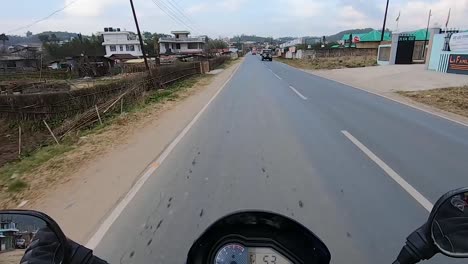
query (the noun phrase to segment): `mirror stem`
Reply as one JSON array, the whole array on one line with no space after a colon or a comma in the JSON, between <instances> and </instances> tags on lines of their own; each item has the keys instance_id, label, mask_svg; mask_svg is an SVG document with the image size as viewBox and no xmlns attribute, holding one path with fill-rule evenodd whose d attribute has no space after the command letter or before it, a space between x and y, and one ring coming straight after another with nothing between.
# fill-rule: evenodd
<instances>
[{"instance_id":1,"label":"mirror stem","mask_svg":"<svg viewBox=\"0 0 468 264\"><path fill-rule=\"evenodd\" d=\"M438 252L434 245L432 244L428 238L429 232L425 225L423 225L407 237L406 245L402 249L397 259L394 263L407 264L411 264L419 262L419 261L429 259L433 256Z\"/></svg>"},{"instance_id":2,"label":"mirror stem","mask_svg":"<svg viewBox=\"0 0 468 264\"><path fill-rule=\"evenodd\" d=\"M415 259L415 255L412 251L408 245L405 245L400 252L397 258L398 259L394 261L393 264L414 264L419 262L421 260L416 258Z\"/></svg>"}]
</instances>

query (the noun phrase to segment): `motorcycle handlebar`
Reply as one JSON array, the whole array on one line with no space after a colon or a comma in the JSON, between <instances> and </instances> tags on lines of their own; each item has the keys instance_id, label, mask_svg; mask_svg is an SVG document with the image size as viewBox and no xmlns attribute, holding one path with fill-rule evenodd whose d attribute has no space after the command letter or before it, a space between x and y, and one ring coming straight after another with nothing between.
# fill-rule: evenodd
<instances>
[{"instance_id":1,"label":"motorcycle handlebar","mask_svg":"<svg viewBox=\"0 0 468 264\"><path fill-rule=\"evenodd\" d=\"M69 263L72 264L107 264L109 263L103 260L98 257L94 256L93 251L71 240L69 240L70 252L70 259Z\"/></svg>"}]
</instances>

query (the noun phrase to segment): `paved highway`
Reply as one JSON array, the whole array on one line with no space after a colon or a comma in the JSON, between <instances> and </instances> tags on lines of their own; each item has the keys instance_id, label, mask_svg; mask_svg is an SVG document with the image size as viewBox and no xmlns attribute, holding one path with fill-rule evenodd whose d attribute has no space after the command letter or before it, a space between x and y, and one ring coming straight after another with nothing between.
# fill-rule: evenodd
<instances>
[{"instance_id":1,"label":"paved highway","mask_svg":"<svg viewBox=\"0 0 468 264\"><path fill-rule=\"evenodd\" d=\"M468 185L468 127L432 115L369 93L312 75L277 62L262 62L258 56L248 55L234 76L152 174L113 222L96 248L96 253L112 263L184 263L188 250L193 242L212 222L229 213L243 209L256 209L269 210L290 216L308 227L326 243L332 254L332 263L391 263L397 255L409 233L424 222L428 215L428 210L440 195L451 189ZM439 256L426 263L462 263L456 260Z\"/></svg>"}]
</instances>

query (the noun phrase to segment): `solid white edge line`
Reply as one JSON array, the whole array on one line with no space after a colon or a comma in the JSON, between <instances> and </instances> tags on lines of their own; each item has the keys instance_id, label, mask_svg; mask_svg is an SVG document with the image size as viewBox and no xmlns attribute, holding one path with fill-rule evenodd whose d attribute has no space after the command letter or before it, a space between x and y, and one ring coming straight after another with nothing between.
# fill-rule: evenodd
<instances>
[{"instance_id":1,"label":"solid white edge line","mask_svg":"<svg viewBox=\"0 0 468 264\"><path fill-rule=\"evenodd\" d=\"M292 86L289 86L289 88L295 92L298 96L304 100L305 100L309 99L303 95Z\"/></svg>"},{"instance_id":2,"label":"solid white edge line","mask_svg":"<svg viewBox=\"0 0 468 264\"><path fill-rule=\"evenodd\" d=\"M409 107L437 117L456 123L463 126L468 127L468 123L461 121L456 120L442 114L430 111L412 104L399 100L395 99L379 93L362 88L354 86L350 84L345 83L341 81L331 79L315 74L308 72L305 70L290 66L286 64L280 62L280 64L282 64L289 68L302 71L308 74L328 80L336 82L349 87L369 93L389 100Z\"/></svg>"},{"instance_id":3,"label":"solid white edge line","mask_svg":"<svg viewBox=\"0 0 468 264\"><path fill-rule=\"evenodd\" d=\"M108 216L101 224L97 230L87 243L86 247L93 250L98 245L112 225L141 188L143 185L157 169L168 156L171 152L182 139L198 120L211 103L225 87L235 74L241 65L240 63L220 88L205 105L191 121L181 132L159 156L156 160L151 163L143 174L125 196L117 205Z\"/></svg>"},{"instance_id":4,"label":"solid white edge line","mask_svg":"<svg viewBox=\"0 0 468 264\"><path fill-rule=\"evenodd\" d=\"M433 209L433 204L427 199L419 192L406 181L383 161L364 145L347 131L345 130L340 131L355 145L384 171L420 204L429 212Z\"/></svg>"}]
</instances>

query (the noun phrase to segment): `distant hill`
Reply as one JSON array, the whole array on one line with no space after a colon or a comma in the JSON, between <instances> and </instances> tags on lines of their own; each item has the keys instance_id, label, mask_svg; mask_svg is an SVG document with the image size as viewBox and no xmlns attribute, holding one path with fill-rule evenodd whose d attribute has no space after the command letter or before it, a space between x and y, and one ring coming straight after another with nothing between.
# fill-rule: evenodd
<instances>
[{"instance_id":1,"label":"distant hill","mask_svg":"<svg viewBox=\"0 0 468 264\"><path fill-rule=\"evenodd\" d=\"M269 37L264 37L253 35L245 35L243 34L239 36L235 36L229 40L233 41L231 42L235 42L239 41L242 42L247 41L262 42L266 42L271 40L271 38Z\"/></svg>"},{"instance_id":2,"label":"distant hill","mask_svg":"<svg viewBox=\"0 0 468 264\"><path fill-rule=\"evenodd\" d=\"M8 35L9 41L5 43L7 44L5 45L27 44L41 43L41 42L38 37L40 35L50 35L55 34L59 40L68 40L72 37L77 37L78 33L65 32L59 31L45 31L47 32L37 33L39 34L34 34L28 37L24 36Z\"/></svg>"},{"instance_id":3,"label":"distant hill","mask_svg":"<svg viewBox=\"0 0 468 264\"><path fill-rule=\"evenodd\" d=\"M327 36L326 39L329 42L337 42L337 41L342 39L343 35L353 33L359 34L362 33L366 33L371 31L375 29L372 28L366 28L362 29L351 29L342 31L333 35Z\"/></svg>"}]
</instances>

